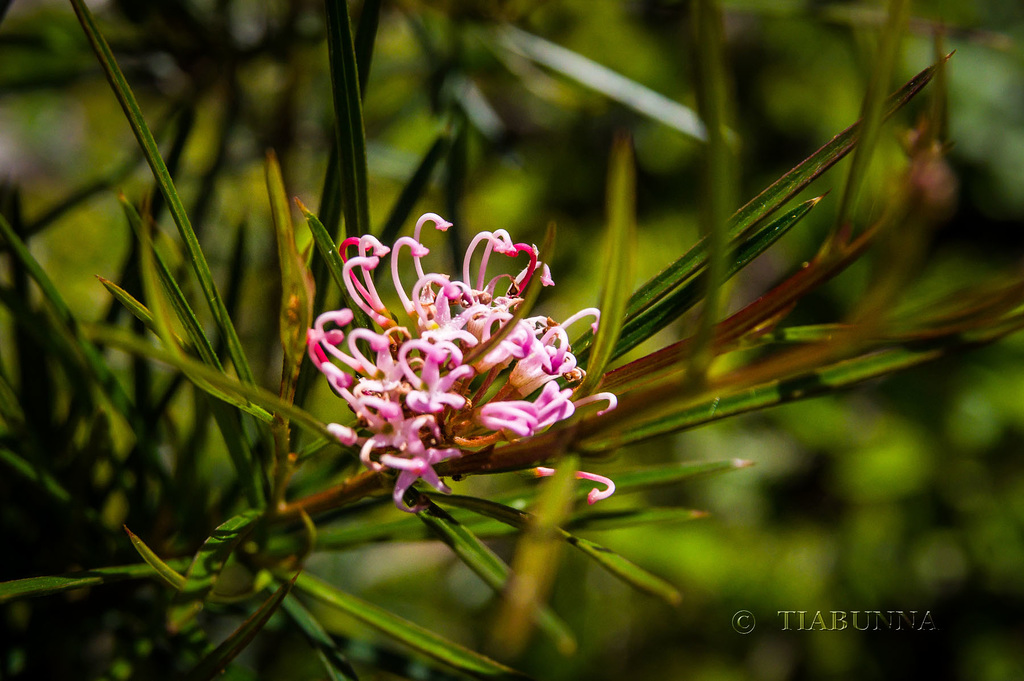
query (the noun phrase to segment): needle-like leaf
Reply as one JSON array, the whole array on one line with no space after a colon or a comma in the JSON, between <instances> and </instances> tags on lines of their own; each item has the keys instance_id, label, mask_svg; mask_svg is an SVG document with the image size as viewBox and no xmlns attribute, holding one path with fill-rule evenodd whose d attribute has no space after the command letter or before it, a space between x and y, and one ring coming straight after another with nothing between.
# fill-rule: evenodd
<instances>
[{"instance_id":1,"label":"needle-like leaf","mask_svg":"<svg viewBox=\"0 0 1024 681\"><path fill-rule=\"evenodd\" d=\"M208 264L166 165L161 156L155 140L145 121L140 107L132 91L119 67L109 46L101 34L90 11L83 0L70 0L90 43L93 48L149 164L188 253L190 262L219 329L226 340L229 353L239 376L245 383L253 383L254 379L236 331L214 281Z\"/></svg>"},{"instance_id":2,"label":"needle-like leaf","mask_svg":"<svg viewBox=\"0 0 1024 681\"><path fill-rule=\"evenodd\" d=\"M185 677L186 681L208 681L219 675L232 660L239 655L266 624L284 601L294 583L294 579L284 583L246 620L219 645L193 668L191 672Z\"/></svg>"},{"instance_id":3,"label":"needle-like leaf","mask_svg":"<svg viewBox=\"0 0 1024 681\"><path fill-rule=\"evenodd\" d=\"M631 138L620 135L613 145L608 176L607 209L608 227L604 255L604 277L600 303L601 319L590 350L586 378L576 394L584 397L596 389L613 354L624 323L628 291L632 284L634 263L636 258L636 179Z\"/></svg>"},{"instance_id":4,"label":"needle-like leaf","mask_svg":"<svg viewBox=\"0 0 1024 681\"><path fill-rule=\"evenodd\" d=\"M303 572L296 580L296 587L306 594L363 622L413 649L451 666L475 678L511 680L527 678L521 674L493 660L445 639L432 631L403 619L375 605L352 596L321 580Z\"/></svg>"}]
</instances>

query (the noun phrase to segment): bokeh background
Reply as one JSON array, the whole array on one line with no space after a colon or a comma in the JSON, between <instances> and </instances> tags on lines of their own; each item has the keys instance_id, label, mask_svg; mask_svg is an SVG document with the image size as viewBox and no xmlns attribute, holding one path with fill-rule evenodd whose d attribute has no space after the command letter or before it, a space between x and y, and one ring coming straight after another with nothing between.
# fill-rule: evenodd
<instances>
[{"instance_id":1,"label":"bokeh background","mask_svg":"<svg viewBox=\"0 0 1024 681\"><path fill-rule=\"evenodd\" d=\"M677 609L632 591L577 557L566 554L552 603L579 635L580 650L567 658L539 639L517 665L543 679L1024 679L1024 335L845 392L733 419L618 452L607 469L685 460L747 459L756 465L669 490L672 502L711 512L701 521L600 534L599 540L678 585L685 597ZM586 83L509 47L508 24L572 51L680 104L693 107L693 41L687 2L665 0L439 1L385 1L365 101L373 223L382 225L401 188L439 136L452 135L421 209L439 211L467 232L500 228L538 243L550 221L560 234L552 268L558 286L540 304L555 317L597 302L607 154L616 130L633 134L639 172L639 284L695 242L702 184L698 141L600 91L601 79ZM240 228L249 232L239 328L266 385L275 386L276 309L268 303L276 260L262 173L263 153L272 147L282 160L288 191L316 207L328 156L332 110L322 4L312 1L124 0L91 3L168 157L177 157L177 182L214 268L226 268ZM0 24L0 182L17 187L33 250L81 318L101 319L111 302L95 275L116 279L132 247L116 192L138 199L152 185L133 138L67 3L14 0ZM956 210L936 232L909 301L1020 268L1024 249L1024 5L998 0L917 0L891 90L934 61L937 34L949 60L946 89L950 164L959 182ZM875 2L730 0L722 2L738 149L739 195L746 200L857 119L885 7ZM487 589L440 545L415 544L320 556L312 567L345 587L470 646L484 646L494 609ZM806 196L832 192L821 206L729 286L730 304L737 308L812 256L835 216L845 163L811 186ZM938 631L783 631L782 610L826 611L929 611ZM887 178L901 166L901 137L941 88L932 87L887 127L857 218L863 224L880 210ZM276 632L272 623L245 659L267 679L315 679L321 672L301 641ZM870 257L802 303L794 317L806 323L840 321L871 278ZM49 626L47 605L31 601L0 610L7 626L23 633ZM731 620L742 609L757 618L753 633L737 634ZM16 654L8 650L0 677L19 678ZM685 319L645 347L657 347L685 332ZM7 319L0 318L0 342L11 333ZM359 637L349 622L337 621L338 630ZM103 644L83 633L83 650ZM4 579L25 576L8 563ZM53 211L76 192L80 200ZM102 509L116 523L118 509Z\"/></svg>"}]
</instances>

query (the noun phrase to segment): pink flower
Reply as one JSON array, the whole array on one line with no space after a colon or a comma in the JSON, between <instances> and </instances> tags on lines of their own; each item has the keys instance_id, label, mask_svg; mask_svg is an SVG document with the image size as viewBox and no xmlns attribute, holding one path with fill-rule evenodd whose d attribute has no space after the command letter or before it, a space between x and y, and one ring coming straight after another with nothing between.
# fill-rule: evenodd
<instances>
[{"instance_id":1,"label":"pink flower","mask_svg":"<svg viewBox=\"0 0 1024 681\"><path fill-rule=\"evenodd\" d=\"M466 253L461 280L453 280L449 274L425 271L422 260L431 252L421 241L422 228L429 222L442 232L452 225L436 214L428 213L419 218L412 236L400 237L391 248L369 235L346 239L341 246L344 282L352 301L380 328L350 328L355 315L346 309L321 314L307 333L308 356L357 418L353 426L330 424L327 429L343 446L358 446L362 463L373 471L397 470L394 492L395 506L404 511L422 510L422 506L405 507L403 496L419 479L441 492L451 492L435 472L434 465L463 453L452 444L528 437L572 416L578 407L603 398L614 409L615 395L604 393L574 400L574 392L584 377L569 346L568 327L586 316L599 317L597 309L587 308L559 324L543 316L513 321L515 310L522 302L520 294L536 275L544 286L553 285L548 266L540 261L536 246L514 242L505 230L479 232L471 241ZM388 254L395 294L403 309L398 316L388 310L373 281L373 273ZM516 275L487 273L495 254L511 258L526 254L530 262ZM418 279L409 289L401 281L398 261L408 250ZM507 324L515 325L483 356L466 361L473 349L504 329ZM615 487L603 478L609 488L591 501L608 495ZM406 327L396 320L407 318L414 322ZM560 377L569 387L558 387Z\"/></svg>"}]
</instances>

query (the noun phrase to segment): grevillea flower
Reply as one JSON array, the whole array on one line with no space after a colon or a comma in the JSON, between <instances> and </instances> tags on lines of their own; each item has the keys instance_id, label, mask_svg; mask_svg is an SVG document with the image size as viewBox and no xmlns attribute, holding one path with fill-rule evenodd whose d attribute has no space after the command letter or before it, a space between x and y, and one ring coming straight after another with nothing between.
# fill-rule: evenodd
<instances>
[{"instance_id":1,"label":"grevillea flower","mask_svg":"<svg viewBox=\"0 0 1024 681\"><path fill-rule=\"evenodd\" d=\"M340 247L346 288L355 306L367 314L376 328L352 327L355 315L348 308L321 314L307 333L308 356L357 418L353 427L330 423L328 430L345 446L359 446L361 460L369 470L397 472L393 498L399 510L420 511L422 506L407 507L402 499L417 479L442 492L451 493L432 466L472 450L501 441L531 436L572 415L578 407L594 402L606 402L603 412L615 408L617 399L611 392L575 397L584 377L569 346L568 327L590 316L595 331L601 314L590 307L559 323L545 316L513 320L524 289L535 275L544 287L555 284L535 245L514 242L506 230L482 231L473 238L466 253L461 280L423 269L423 258L430 254L420 237L427 222L443 232L452 224L432 212L419 218L412 237L400 237L390 248L370 235L346 239ZM389 311L374 284L374 272L389 255L391 277L402 311ZM496 255L515 259L524 253L530 261L518 275L500 274L488 277L488 267ZM591 504L612 494L614 485L609 479L580 471L576 477L604 483L606 490L593 490L587 498ZM400 277L400 258L409 257L418 278L408 289ZM509 324L515 324L481 356L472 350L502 331ZM536 468L538 476L551 475L552 468Z\"/></svg>"}]
</instances>

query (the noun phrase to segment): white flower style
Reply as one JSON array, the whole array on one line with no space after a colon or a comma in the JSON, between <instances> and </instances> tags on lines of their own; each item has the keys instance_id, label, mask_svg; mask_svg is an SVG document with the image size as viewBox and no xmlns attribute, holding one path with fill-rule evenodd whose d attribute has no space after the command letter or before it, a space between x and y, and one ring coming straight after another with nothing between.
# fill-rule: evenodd
<instances>
[{"instance_id":1,"label":"white flower style","mask_svg":"<svg viewBox=\"0 0 1024 681\"><path fill-rule=\"evenodd\" d=\"M424 271L422 259L430 253L419 238L426 222L445 232L452 224L432 212L419 218L412 237L400 237L390 249L371 235L346 239L340 246L345 284L351 299L380 329L351 328L355 314L348 308L321 314L307 334L309 357L358 419L354 428L332 423L327 428L344 445L360 447L360 458L368 469L397 471L393 500L399 509L413 513L426 506L407 507L403 500L406 491L419 479L442 492L451 493L432 467L439 462L462 455L460 447L477 448L500 441L531 436L572 415L578 406L598 401L608 403L600 414L617 406L615 394L604 392L573 400L584 375L570 349L567 327L589 316L596 331L600 311L587 307L560 324L544 316L521 319L480 358L470 355L512 321L526 286L535 275L545 287L554 285L547 265L539 261L537 246L513 242L506 230L482 231L473 238L466 253L461 281L444 274ZM373 272L390 253L392 282L404 314L394 316L383 303L374 283ZM487 279L487 268L493 254L514 258L525 252L530 262L518 275L501 274ZM399 275L399 258L407 248L418 279L408 291ZM591 503L611 495L615 484L601 476L580 472L577 477L605 484L605 490L593 489L587 499ZM480 250L479 264L474 272L471 260ZM550 468L537 468L537 475L551 475ZM498 389L493 388L501 375L508 377ZM559 377L570 387L559 388Z\"/></svg>"}]
</instances>

